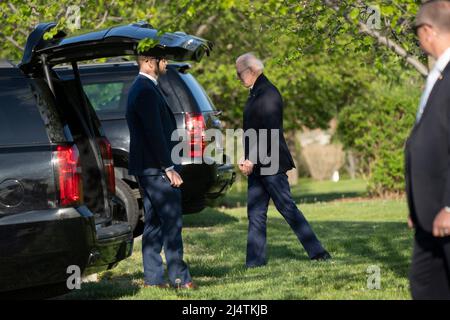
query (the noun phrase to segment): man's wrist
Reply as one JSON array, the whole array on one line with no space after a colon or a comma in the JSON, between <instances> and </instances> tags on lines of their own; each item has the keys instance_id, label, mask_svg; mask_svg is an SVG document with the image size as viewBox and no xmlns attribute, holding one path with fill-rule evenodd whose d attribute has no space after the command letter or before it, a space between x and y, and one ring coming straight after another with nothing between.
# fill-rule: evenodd
<instances>
[{"instance_id":1,"label":"man's wrist","mask_svg":"<svg viewBox=\"0 0 450 320\"><path fill-rule=\"evenodd\" d=\"M172 167L165 168L164 170L167 174L168 171L170 171L174 170L174 166L170 166Z\"/></svg>"}]
</instances>

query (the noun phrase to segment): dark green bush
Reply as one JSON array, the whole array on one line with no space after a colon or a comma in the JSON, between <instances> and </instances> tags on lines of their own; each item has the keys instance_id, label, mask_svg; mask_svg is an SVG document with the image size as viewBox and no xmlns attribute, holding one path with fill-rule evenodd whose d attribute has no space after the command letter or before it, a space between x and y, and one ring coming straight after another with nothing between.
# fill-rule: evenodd
<instances>
[{"instance_id":1,"label":"dark green bush","mask_svg":"<svg viewBox=\"0 0 450 320\"><path fill-rule=\"evenodd\" d=\"M403 155L404 143L413 125L420 95L420 89L415 84L400 86L376 85L364 95L356 99L353 104L343 109L339 115L338 136L346 148L354 150L361 161L361 168L369 179L368 191L374 195L401 194L404 189L404 159Z\"/></svg>"}]
</instances>

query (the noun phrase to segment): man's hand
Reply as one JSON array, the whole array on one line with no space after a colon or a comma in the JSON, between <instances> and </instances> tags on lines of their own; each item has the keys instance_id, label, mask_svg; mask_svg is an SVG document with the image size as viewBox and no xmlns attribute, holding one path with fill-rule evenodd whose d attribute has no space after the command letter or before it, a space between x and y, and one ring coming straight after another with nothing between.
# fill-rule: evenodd
<instances>
[{"instance_id":1,"label":"man's hand","mask_svg":"<svg viewBox=\"0 0 450 320\"><path fill-rule=\"evenodd\" d=\"M246 166L245 168L244 163L245 160L241 160L239 163L239 169L241 172L243 174L247 176Z\"/></svg>"},{"instance_id":2,"label":"man's hand","mask_svg":"<svg viewBox=\"0 0 450 320\"><path fill-rule=\"evenodd\" d=\"M180 187L183 182L183 181L180 175L174 170L169 170L165 172L172 186L177 188Z\"/></svg>"},{"instance_id":3,"label":"man's hand","mask_svg":"<svg viewBox=\"0 0 450 320\"><path fill-rule=\"evenodd\" d=\"M442 209L436 217L433 224L433 235L436 237L445 237L450 236L450 213L449 213L444 209Z\"/></svg>"},{"instance_id":4,"label":"man's hand","mask_svg":"<svg viewBox=\"0 0 450 320\"><path fill-rule=\"evenodd\" d=\"M246 161L241 161L239 164L239 168L242 173L247 176L248 176L253 172L254 164L249 160L244 160Z\"/></svg>"},{"instance_id":5,"label":"man's hand","mask_svg":"<svg viewBox=\"0 0 450 320\"><path fill-rule=\"evenodd\" d=\"M415 227L413 222L411 216L408 216L408 226L410 229L414 229Z\"/></svg>"}]
</instances>

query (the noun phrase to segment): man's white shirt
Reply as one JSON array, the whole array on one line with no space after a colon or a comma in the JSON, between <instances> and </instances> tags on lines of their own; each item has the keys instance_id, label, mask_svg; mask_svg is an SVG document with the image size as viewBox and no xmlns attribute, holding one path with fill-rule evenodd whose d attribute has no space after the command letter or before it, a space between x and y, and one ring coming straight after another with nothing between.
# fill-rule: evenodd
<instances>
[{"instance_id":1,"label":"man's white shirt","mask_svg":"<svg viewBox=\"0 0 450 320\"><path fill-rule=\"evenodd\" d=\"M152 76L148 74L143 72L139 72L139 74L146 77L152 81L153 81L155 85L158 85L157 79Z\"/></svg>"},{"instance_id":2,"label":"man's white shirt","mask_svg":"<svg viewBox=\"0 0 450 320\"><path fill-rule=\"evenodd\" d=\"M420 119L426 106L429 98L434 86L440 77L441 77L444 70L450 61L450 48L448 48L439 58L436 62L433 68L430 72L427 78L425 90L423 92L420 102L418 111L416 117L416 124Z\"/></svg>"}]
</instances>

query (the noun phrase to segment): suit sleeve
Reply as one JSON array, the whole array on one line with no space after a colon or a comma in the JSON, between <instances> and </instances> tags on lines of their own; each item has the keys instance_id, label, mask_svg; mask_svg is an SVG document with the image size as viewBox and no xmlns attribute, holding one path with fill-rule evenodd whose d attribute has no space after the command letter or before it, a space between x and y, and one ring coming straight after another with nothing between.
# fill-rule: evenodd
<instances>
[{"instance_id":1,"label":"suit sleeve","mask_svg":"<svg viewBox=\"0 0 450 320\"><path fill-rule=\"evenodd\" d=\"M136 111L142 123L147 141L151 142L154 151L159 160L161 169L164 170L174 165L171 159L171 151L164 136L164 131L162 125L160 106L154 101L158 101L155 91L146 89L148 90L141 90L137 96L136 105Z\"/></svg>"}]
</instances>

